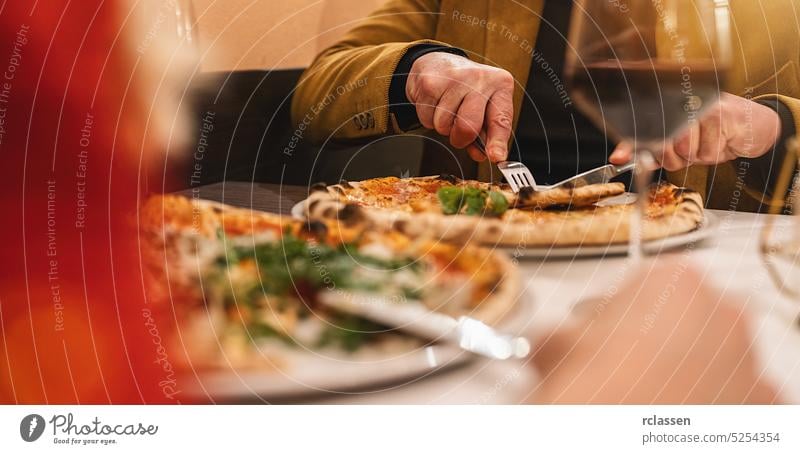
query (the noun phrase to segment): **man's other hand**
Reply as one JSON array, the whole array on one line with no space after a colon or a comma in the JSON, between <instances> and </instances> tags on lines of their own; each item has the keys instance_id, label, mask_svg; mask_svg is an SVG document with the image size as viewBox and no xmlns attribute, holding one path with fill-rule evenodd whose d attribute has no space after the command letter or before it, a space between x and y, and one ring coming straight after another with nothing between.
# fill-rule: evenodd
<instances>
[{"instance_id":1,"label":"man's other hand","mask_svg":"<svg viewBox=\"0 0 800 454\"><path fill-rule=\"evenodd\" d=\"M669 171L677 171L693 165L717 165L740 158L756 158L762 156L774 146L781 134L781 121L778 113L766 106L744 98L727 93L723 93L718 103L709 109L700 121L692 125L673 141L668 142L662 151L660 163L663 168ZM633 148L629 143L621 143L610 157L610 162L614 164L623 164L632 160Z\"/></svg>"}]
</instances>

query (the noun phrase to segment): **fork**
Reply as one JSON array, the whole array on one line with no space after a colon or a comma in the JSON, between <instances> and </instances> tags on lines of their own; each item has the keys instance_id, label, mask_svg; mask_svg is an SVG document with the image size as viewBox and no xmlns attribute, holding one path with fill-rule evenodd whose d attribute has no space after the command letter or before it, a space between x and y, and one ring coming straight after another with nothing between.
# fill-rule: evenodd
<instances>
[{"instance_id":1,"label":"fork","mask_svg":"<svg viewBox=\"0 0 800 454\"><path fill-rule=\"evenodd\" d=\"M524 188L528 187L532 188L536 191L544 191L558 189L564 187L576 187L597 184L605 184L615 177L633 170L635 166L634 162L622 166L618 166L610 164L593 169L562 181L552 185L537 185L530 170L523 163L512 161L505 161L497 164L498 168L504 176L511 187L514 193L518 193ZM475 145L482 153L488 157L483 140L479 136L475 141Z\"/></svg>"},{"instance_id":2,"label":"fork","mask_svg":"<svg viewBox=\"0 0 800 454\"><path fill-rule=\"evenodd\" d=\"M505 178L514 193L519 193L524 187L530 187L539 190L540 186L538 186L530 170L523 163L514 161L504 161L497 164L499 169ZM485 144L479 135L475 140L474 145L488 158Z\"/></svg>"}]
</instances>

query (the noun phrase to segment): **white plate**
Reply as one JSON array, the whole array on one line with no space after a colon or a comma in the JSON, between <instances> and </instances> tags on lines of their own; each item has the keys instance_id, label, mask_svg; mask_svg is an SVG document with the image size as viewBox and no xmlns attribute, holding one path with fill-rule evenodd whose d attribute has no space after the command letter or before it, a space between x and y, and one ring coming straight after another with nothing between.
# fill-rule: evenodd
<instances>
[{"instance_id":1,"label":"white plate","mask_svg":"<svg viewBox=\"0 0 800 454\"><path fill-rule=\"evenodd\" d=\"M202 385L191 389L190 394L202 398L210 397L217 401L227 401L262 400L268 402L278 400L295 400L318 395L345 394L386 390L407 385L445 368L461 364L472 358L470 354L449 346L435 345L433 346L398 350L382 353L374 351L351 358L306 352L297 352L284 356L285 364L278 370L267 369L263 370L203 372L198 379Z\"/></svg>"},{"instance_id":2,"label":"white plate","mask_svg":"<svg viewBox=\"0 0 800 454\"><path fill-rule=\"evenodd\" d=\"M472 354L448 345L423 346L422 342L406 336L396 336L382 348L368 348L351 356L341 352L320 352L280 350L283 366L279 369L206 371L190 378L186 383L199 382L187 390L190 395L204 400L210 398L218 402L265 401L292 401L333 394L372 393L407 386L438 372L464 363L475 358ZM503 332L520 336L524 334L534 311L526 291L520 297L513 310L499 326Z\"/></svg>"},{"instance_id":3,"label":"white plate","mask_svg":"<svg viewBox=\"0 0 800 454\"><path fill-rule=\"evenodd\" d=\"M305 200L297 203L291 208L290 213L292 217L297 220L301 220L301 221L306 219L304 207L305 205Z\"/></svg>"},{"instance_id":4,"label":"white plate","mask_svg":"<svg viewBox=\"0 0 800 454\"><path fill-rule=\"evenodd\" d=\"M514 247L497 247L501 250L518 259L563 259L584 258L627 255L629 251L629 243L621 243L597 246L593 245L561 247L532 247L528 248ZM701 226L690 232L683 234L646 242L643 247L646 253L655 254L701 242L712 236L719 228L719 218L713 213L706 211Z\"/></svg>"}]
</instances>

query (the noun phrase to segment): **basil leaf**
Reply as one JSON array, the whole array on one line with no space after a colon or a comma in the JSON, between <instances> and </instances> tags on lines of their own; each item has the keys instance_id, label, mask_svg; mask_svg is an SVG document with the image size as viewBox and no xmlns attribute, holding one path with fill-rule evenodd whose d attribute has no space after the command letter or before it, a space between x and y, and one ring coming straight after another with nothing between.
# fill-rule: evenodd
<instances>
[{"instance_id":1,"label":"basil leaf","mask_svg":"<svg viewBox=\"0 0 800 454\"><path fill-rule=\"evenodd\" d=\"M480 215L485 211L486 205L486 199L487 195L485 191L474 188L467 188L465 191L466 214L471 216Z\"/></svg>"},{"instance_id":2,"label":"basil leaf","mask_svg":"<svg viewBox=\"0 0 800 454\"><path fill-rule=\"evenodd\" d=\"M452 186L450 187L446 187L440 188L437 192L437 196L442 207L443 213L447 215L454 215L459 213L463 206L465 199L464 189Z\"/></svg>"},{"instance_id":3,"label":"basil leaf","mask_svg":"<svg viewBox=\"0 0 800 454\"><path fill-rule=\"evenodd\" d=\"M509 203L504 194L500 192L496 191L490 191L489 196L490 208L493 214L500 216L504 214L509 208Z\"/></svg>"}]
</instances>

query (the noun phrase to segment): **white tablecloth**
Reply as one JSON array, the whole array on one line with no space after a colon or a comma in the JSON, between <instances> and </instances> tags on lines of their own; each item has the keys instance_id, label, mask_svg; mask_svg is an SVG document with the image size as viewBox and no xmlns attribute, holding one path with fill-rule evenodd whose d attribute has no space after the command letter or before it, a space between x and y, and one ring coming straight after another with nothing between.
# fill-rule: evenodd
<instances>
[{"instance_id":1,"label":"white tablecloth","mask_svg":"<svg viewBox=\"0 0 800 454\"><path fill-rule=\"evenodd\" d=\"M800 310L800 303L789 300L778 292L761 261L758 251L760 231L766 216L731 212L715 212L720 221L719 232L712 238L690 248L669 252L670 256L681 263L685 260L703 275L707 282L744 304L752 315L751 333L757 340L759 356L772 383L779 390L784 401L800 403L800 326L796 323ZM351 395L324 400L333 403L419 404L490 403L520 403L526 400L537 381L535 370L526 363L476 360L468 365L441 373L422 381L375 394ZM520 265L526 289L520 302L531 307L526 333L532 337L555 324L569 320L571 307L581 300L608 294L629 275L626 258L613 258L555 261L521 261ZM777 223L789 229L792 218L775 218Z\"/></svg>"}]
</instances>

